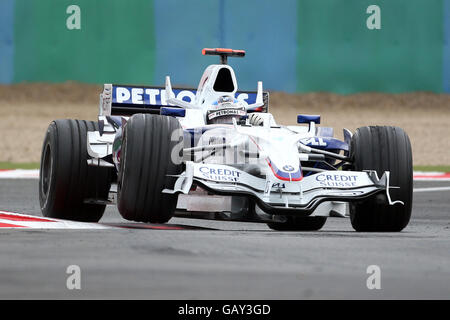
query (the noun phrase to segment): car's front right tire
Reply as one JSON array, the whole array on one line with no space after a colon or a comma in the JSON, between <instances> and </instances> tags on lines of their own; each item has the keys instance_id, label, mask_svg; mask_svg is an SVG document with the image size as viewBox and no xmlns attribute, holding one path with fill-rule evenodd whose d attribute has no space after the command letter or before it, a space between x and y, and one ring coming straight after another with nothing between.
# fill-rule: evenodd
<instances>
[{"instance_id":1,"label":"car's front right tire","mask_svg":"<svg viewBox=\"0 0 450 320\"><path fill-rule=\"evenodd\" d=\"M90 157L87 152L87 131L98 131L98 124L92 121L64 119L53 121L48 128L44 140L42 149L39 180L39 197L42 214L48 217L88 222L98 222L104 213L105 204L85 203L86 199L90 199L107 201L111 183L111 169L106 167L89 166L87 161Z\"/></svg>"}]
</instances>

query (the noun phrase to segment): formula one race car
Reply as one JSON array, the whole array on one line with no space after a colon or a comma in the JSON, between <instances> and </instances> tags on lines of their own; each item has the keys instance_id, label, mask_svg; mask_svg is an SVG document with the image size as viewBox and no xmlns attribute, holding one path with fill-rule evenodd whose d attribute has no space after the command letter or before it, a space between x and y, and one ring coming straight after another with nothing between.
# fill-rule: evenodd
<instances>
[{"instance_id":1,"label":"formula one race car","mask_svg":"<svg viewBox=\"0 0 450 320\"><path fill-rule=\"evenodd\" d=\"M39 183L39 197L43 216L83 221L100 221L106 205L116 203L122 217L129 220L164 224L174 216L265 223L274 230L319 230L329 217L349 217L356 231L400 231L409 223L412 206L412 156L409 138L401 128L386 126L361 127L353 134L344 128L344 142L333 137L333 128L319 127L320 115L298 115L298 126L286 126L278 124L269 112L269 93L262 90L262 82L258 82L256 92L238 91L234 70L227 63L227 57L244 57L245 50L218 49L203 49L203 55L220 55L221 63L208 66L204 72L197 89L172 89L170 78L166 76L165 87L128 86L105 84L100 97L98 122L79 120L55 120L49 125L43 145Z\"/></svg>"}]
</instances>

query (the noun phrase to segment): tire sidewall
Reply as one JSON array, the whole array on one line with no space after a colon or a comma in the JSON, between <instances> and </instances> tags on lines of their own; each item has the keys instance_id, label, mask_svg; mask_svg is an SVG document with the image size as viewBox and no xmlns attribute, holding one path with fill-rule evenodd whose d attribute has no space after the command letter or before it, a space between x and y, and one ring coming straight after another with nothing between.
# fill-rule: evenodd
<instances>
[{"instance_id":1,"label":"tire sidewall","mask_svg":"<svg viewBox=\"0 0 450 320\"><path fill-rule=\"evenodd\" d=\"M58 150L57 137L57 131L55 122L52 122L49 126L46 133L44 140L41 157L39 180L39 197L41 210L45 216L47 212L51 212L55 204L56 189L57 160L56 162ZM48 183L47 194L44 194L43 189L43 170L44 160L46 148L50 148L50 158L51 164L49 169L51 170Z\"/></svg>"}]
</instances>

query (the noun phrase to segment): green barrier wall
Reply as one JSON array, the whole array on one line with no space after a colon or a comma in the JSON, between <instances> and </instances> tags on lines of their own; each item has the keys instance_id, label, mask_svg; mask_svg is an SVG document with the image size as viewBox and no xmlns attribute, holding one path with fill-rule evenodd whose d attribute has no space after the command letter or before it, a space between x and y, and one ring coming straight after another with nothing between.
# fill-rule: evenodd
<instances>
[{"instance_id":1,"label":"green barrier wall","mask_svg":"<svg viewBox=\"0 0 450 320\"><path fill-rule=\"evenodd\" d=\"M92 0L41 0L37 1L21 0L16 0L14 27L15 33L15 56L14 63L15 69L14 82L27 81L46 81L57 82L69 79L95 83L109 82L150 83L153 76L155 51L154 26L152 19L154 15L152 1L135 1L111 0L106 1ZM66 9L70 4L77 4L81 9L81 30L69 30L65 27L67 18Z\"/></svg>"},{"instance_id":2,"label":"green barrier wall","mask_svg":"<svg viewBox=\"0 0 450 320\"><path fill-rule=\"evenodd\" d=\"M57 82L72 80L93 83L113 82L118 83L163 85L165 75L171 74L174 85L196 86L202 71L206 65L218 60L200 55L201 47L229 47L247 50L246 59L230 59L230 64L236 68L240 89L254 89L258 80L263 80L267 89L295 92L324 91L347 93L371 91L398 92L419 91L450 92L450 0L188 0L6 0L0 0L0 82L44 81ZM81 30L67 30L66 25L66 8L74 3L81 8ZM370 30L366 27L367 7L374 4L381 8L381 30Z\"/></svg>"},{"instance_id":3,"label":"green barrier wall","mask_svg":"<svg viewBox=\"0 0 450 320\"><path fill-rule=\"evenodd\" d=\"M442 25L442 2L434 0L427 1L419 0L398 1L392 0L379 1L367 0L321 0L319 1L300 1L298 8L298 42L299 46L297 70L299 79L297 86L298 91L332 91L346 93L356 91L379 91L396 92L422 90L442 91L442 57L443 30ZM366 26L367 13L366 8L373 3L381 7L381 30L369 30Z\"/></svg>"}]
</instances>

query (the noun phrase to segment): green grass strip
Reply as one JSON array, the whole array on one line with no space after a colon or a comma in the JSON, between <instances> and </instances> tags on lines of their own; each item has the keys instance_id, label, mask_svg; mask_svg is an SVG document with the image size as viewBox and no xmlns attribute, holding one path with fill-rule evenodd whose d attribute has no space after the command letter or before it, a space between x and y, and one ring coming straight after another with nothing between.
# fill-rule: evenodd
<instances>
[{"instance_id":1,"label":"green grass strip","mask_svg":"<svg viewBox=\"0 0 450 320\"><path fill-rule=\"evenodd\" d=\"M450 166L442 165L439 165L435 166L414 166L414 171L428 171L445 172L450 172Z\"/></svg>"},{"instance_id":2,"label":"green grass strip","mask_svg":"<svg viewBox=\"0 0 450 320\"><path fill-rule=\"evenodd\" d=\"M22 163L4 162L0 162L0 169L37 169L39 168L39 164L38 162Z\"/></svg>"}]
</instances>

